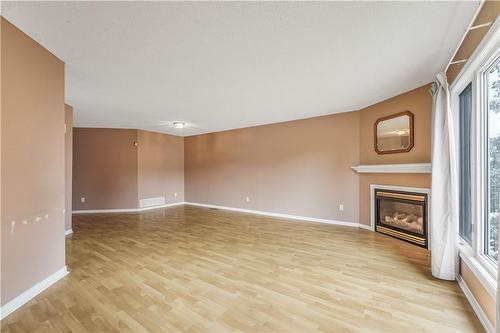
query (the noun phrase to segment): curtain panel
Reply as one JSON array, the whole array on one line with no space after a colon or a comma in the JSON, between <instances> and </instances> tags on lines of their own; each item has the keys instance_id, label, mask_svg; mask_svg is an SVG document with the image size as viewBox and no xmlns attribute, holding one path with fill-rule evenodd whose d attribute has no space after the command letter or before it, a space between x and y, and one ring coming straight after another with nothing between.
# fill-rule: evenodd
<instances>
[{"instance_id":1,"label":"curtain panel","mask_svg":"<svg viewBox=\"0 0 500 333\"><path fill-rule=\"evenodd\" d=\"M455 142L453 128L453 119L450 104L450 97L447 79L444 73L439 73L431 89L433 100L432 114L433 118L432 131L432 182L430 232L431 236L431 270L434 277L447 280L455 280L458 254L458 184L455 151Z\"/></svg>"}]
</instances>

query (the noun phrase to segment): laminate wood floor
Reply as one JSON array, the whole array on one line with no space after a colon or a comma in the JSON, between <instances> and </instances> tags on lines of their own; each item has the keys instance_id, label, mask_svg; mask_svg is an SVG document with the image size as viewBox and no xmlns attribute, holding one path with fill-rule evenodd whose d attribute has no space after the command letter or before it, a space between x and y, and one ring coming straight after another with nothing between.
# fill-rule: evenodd
<instances>
[{"instance_id":1,"label":"laminate wood floor","mask_svg":"<svg viewBox=\"0 0 500 333\"><path fill-rule=\"evenodd\" d=\"M73 236L67 237L66 254L70 274L3 320L1 324L2 333L25 332L261 332L481 332L482 328L456 283L431 278L428 251L383 235L355 228L300 222L191 206L177 206L143 213L78 215L73 217Z\"/></svg>"}]
</instances>

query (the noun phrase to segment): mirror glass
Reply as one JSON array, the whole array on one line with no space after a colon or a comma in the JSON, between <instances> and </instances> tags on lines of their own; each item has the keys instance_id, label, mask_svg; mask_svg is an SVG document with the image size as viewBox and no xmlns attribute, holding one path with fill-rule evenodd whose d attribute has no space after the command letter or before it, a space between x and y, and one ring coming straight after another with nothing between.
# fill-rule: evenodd
<instances>
[{"instance_id":1,"label":"mirror glass","mask_svg":"<svg viewBox=\"0 0 500 333\"><path fill-rule=\"evenodd\" d=\"M413 146L413 114L409 111L387 117L382 118L378 120L375 127L376 133L376 145L375 149L379 154L388 153L405 152L410 150Z\"/></svg>"}]
</instances>

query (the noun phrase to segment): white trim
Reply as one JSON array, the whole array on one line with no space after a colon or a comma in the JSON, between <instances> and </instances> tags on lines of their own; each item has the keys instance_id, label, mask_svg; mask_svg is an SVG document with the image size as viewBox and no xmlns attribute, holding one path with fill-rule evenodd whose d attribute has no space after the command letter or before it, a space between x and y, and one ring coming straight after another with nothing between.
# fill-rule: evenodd
<instances>
[{"instance_id":1,"label":"white trim","mask_svg":"<svg viewBox=\"0 0 500 333\"><path fill-rule=\"evenodd\" d=\"M68 274L69 273L66 266L65 266L45 279L36 284L5 304L0 309L0 319L3 319L20 307L32 299L46 289Z\"/></svg>"},{"instance_id":2,"label":"white trim","mask_svg":"<svg viewBox=\"0 0 500 333\"><path fill-rule=\"evenodd\" d=\"M461 276L457 276L457 281L464 294L469 302L475 313L478 318L483 326L483 327L487 333L494 333L494 328L485 314L480 305L477 301L465 282Z\"/></svg>"},{"instance_id":3,"label":"white trim","mask_svg":"<svg viewBox=\"0 0 500 333\"><path fill-rule=\"evenodd\" d=\"M484 64L479 70L477 74L477 85L481 87L476 91L477 101L475 115L478 123L476 129L476 133L472 132L473 138L473 143L477 139L475 147L476 153L474 162L477 164L472 167L472 172L476 173L478 177L473 196L477 195L477 211L475 215L475 221L477 225L476 250L476 258L491 275L496 278L497 272L497 268L493 260L487 257L485 250L487 242L486 235L487 208L489 199L487 196L487 175L488 157L487 153L489 144L487 136L488 128L488 110L486 98L486 90L485 75L500 58L500 29L497 29L497 50L491 54Z\"/></svg>"},{"instance_id":4,"label":"white trim","mask_svg":"<svg viewBox=\"0 0 500 333\"><path fill-rule=\"evenodd\" d=\"M73 233L73 231L71 228L67 230L65 230L65 236L67 236Z\"/></svg>"},{"instance_id":5,"label":"white trim","mask_svg":"<svg viewBox=\"0 0 500 333\"><path fill-rule=\"evenodd\" d=\"M232 211L254 214L287 219L306 221L320 223L330 224L344 226L359 228L361 224L354 222L349 222L334 220L309 217L293 215L285 214L254 210L238 208L223 206L214 205L189 202L185 202L186 205L190 205L209 208L213 208Z\"/></svg>"},{"instance_id":6,"label":"white trim","mask_svg":"<svg viewBox=\"0 0 500 333\"><path fill-rule=\"evenodd\" d=\"M180 203L175 203L152 207L128 209L113 209L91 210L81 210L73 211L73 214L82 214L105 213L114 213L139 212L148 210L168 207L180 205L189 205L209 208L213 208L232 211L268 216L289 219L329 224L360 228L371 230L369 226L355 222L350 222L326 219L315 218L311 217L293 215L270 212L246 209L223 206L190 202L178 202Z\"/></svg>"},{"instance_id":7,"label":"white trim","mask_svg":"<svg viewBox=\"0 0 500 333\"><path fill-rule=\"evenodd\" d=\"M414 192L418 193L427 194L427 200L428 204L427 211L428 230L430 230L430 216L431 204L430 206L431 198L431 190L427 188L412 187L398 186L388 185L370 184L370 230L374 231L375 227L375 209L374 205L375 199L375 189L392 190L397 191ZM430 248L430 234L428 231L428 248Z\"/></svg>"},{"instance_id":8,"label":"white trim","mask_svg":"<svg viewBox=\"0 0 500 333\"><path fill-rule=\"evenodd\" d=\"M496 297L496 281L495 277L491 276L487 270L484 266L473 254L473 250L469 247L468 251L462 246L459 251L459 256L464 262L474 275L491 297L495 299Z\"/></svg>"},{"instance_id":9,"label":"white trim","mask_svg":"<svg viewBox=\"0 0 500 333\"><path fill-rule=\"evenodd\" d=\"M350 167L358 173L431 173L432 169L431 167L431 163L415 163L413 164L391 164L369 165L359 165Z\"/></svg>"},{"instance_id":10,"label":"white trim","mask_svg":"<svg viewBox=\"0 0 500 333\"><path fill-rule=\"evenodd\" d=\"M184 203L186 202L179 202L175 203L172 203L159 206L154 206L141 208L137 208L115 209L108 209L86 210L76 210L71 213L75 214L83 214L104 213L120 213L135 212L139 212L156 209L169 207L186 204Z\"/></svg>"},{"instance_id":11,"label":"white trim","mask_svg":"<svg viewBox=\"0 0 500 333\"><path fill-rule=\"evenodd\" d=\"M374 231L371 225L367 225L359 223L359 228L364 229L371 231Z\"/></svg>"}]
</instances>

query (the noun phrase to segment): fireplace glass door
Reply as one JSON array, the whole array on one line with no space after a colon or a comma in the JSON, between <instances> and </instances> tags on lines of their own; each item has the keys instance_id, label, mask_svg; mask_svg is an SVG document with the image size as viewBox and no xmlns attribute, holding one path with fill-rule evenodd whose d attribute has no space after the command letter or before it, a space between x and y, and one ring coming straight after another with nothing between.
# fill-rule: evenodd
<instances>
[{"instance_id":1,"label":"fireplace glass door","mask_svg":"<svg viewBox=\"0 0 500 333\"><path fill-rule=\"evenodd\" d=\"M427 248L427 194L382 190L375 190L376 206L376 227L377 231L411 242Z\"/></svg>"}]
</instances>

